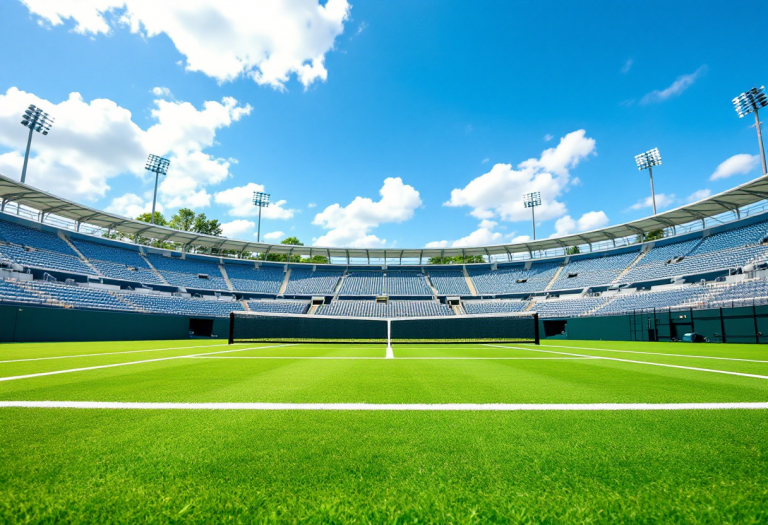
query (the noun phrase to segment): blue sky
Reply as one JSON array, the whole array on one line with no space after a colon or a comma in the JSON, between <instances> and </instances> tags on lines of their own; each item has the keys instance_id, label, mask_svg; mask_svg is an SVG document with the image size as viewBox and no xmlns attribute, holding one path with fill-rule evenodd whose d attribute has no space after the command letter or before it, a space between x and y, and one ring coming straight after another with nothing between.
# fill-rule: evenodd
<instances>
[{"instance_id":1,"label":"blue sky","mask_svg":"<svg viewBox=\"0 0 768 525\"><path fill-rule=\"evenodd\" d=\"M658 200L667 208L740 184L760 174L753 120L737 118L730 100L746 89L768 82L766 61L768 4L747 0L737 11L727 2L484 2L416 1L364 2L289 0L272 9L254 1L246 13L238 1L164 1L161 8L138 0L63 3L52 0L0 1L0 155L0 173L18 177L26 136L17 118L29 102L38 104L58 118L49 137L35 136L28 183L120 214L134 214L151 206L152 180L142 169L147 152L171 157L171 171L161 187L159 202L166 216L183 204L223 221L228 236L253 240L255 216L248 202L253 189L265 189L279 205L268 209L261 230L275 240L294 234L306 244L403 247L499 244L531 235L530 220L518 197L525 191L541 191L545 203L537 214L537 236L542 237L623 222L650 214L648 174L636 171L633 155L658 146L664 162L654 173ZM100 11L92 4L111 5L110 11Z\"/></svg>"}]
</instances>

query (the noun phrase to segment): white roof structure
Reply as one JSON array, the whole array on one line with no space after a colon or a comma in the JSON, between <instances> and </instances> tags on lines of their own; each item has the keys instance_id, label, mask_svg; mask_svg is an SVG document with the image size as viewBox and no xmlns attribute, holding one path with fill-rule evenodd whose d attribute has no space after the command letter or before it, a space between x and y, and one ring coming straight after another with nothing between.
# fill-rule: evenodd
<instances>
[{"instance_id":1,"label":"white roof structure","mask_svg":"<svg viewBox=\"0 0 768 525\"><path fill-rule=\"evenodd\" d=\"M653 216L626 223L581 233L520 243L461 248L414 248L410 249L380 248L375 249L303 246L259 243L206 235L157 226L112 214L70 201L0 175L0 197L3 211L8 202L14 202L39 210L43 218L52 214L81 223L118 231L130 235L136 235L191 246L200 246L247 252L309 256L321 255L330 258L363 259L426 259L432 257L439 257L508 255L511 259L512 254L538 251L611 241L656 230L685 224L715 216L731 210L738 216L739 208L768 199L768 174L721 193Z\"/></svg>"}]
</instances>

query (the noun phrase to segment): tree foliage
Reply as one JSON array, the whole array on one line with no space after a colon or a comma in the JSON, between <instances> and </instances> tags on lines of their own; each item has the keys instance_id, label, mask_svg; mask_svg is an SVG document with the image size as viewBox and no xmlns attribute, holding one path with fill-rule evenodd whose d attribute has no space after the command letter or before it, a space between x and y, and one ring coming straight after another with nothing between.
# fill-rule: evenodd
<instances>
[{"instance_id":1,"label":"tree foliage","mask_svg":"<svg viewBox=\"0 0 768 525\"><path fill-rule=\"evenodd\" d=\"M460 256L450 257L431 257L429 260L429 264L441 265L442 264L464 264L479 263L483 263L486 261L482 255L476 255L474 256L470 256L464 257Z\"/></svg>"}]
</instances>

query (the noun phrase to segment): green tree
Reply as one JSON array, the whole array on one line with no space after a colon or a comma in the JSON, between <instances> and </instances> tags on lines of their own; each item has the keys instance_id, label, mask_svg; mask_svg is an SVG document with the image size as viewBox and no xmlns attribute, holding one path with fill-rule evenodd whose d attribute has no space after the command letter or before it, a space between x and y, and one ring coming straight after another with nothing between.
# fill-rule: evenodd
<instances>
[{"instance_id":1,"label":"green tree","mask_svg":"<svg viewBox=\"0 0 768 525\"><path fill-rule=\"evenodd\" d=\"M572 255L579 254L580 250L578 246L572 246L570 247L566 247L565 250L565 254L568 255Z\"/></svg>"},{"instance_id":2,"label":"green tree","mask_svg":"<svg viewBox=\"0 0 768 525\"><path fill-rule=\"evenodd\" d=\"M188 208L181 208L172 217L169 224L171 228L184 231L194 231L193 228L195 224L196 215L194 211Z\"/></svg>"},{"instance_id":3,"label":"green tree","mask_svg":"<svg viewBox=\"0 0 768 525\"><path fill-rule=\"evenodd\" d=\"M307 262L302 259L300 255L291 255L290 258L285 254L267 254L265 259L264 254L260 254L258 259L276 262ZM299 246L303 246L303 244L297 237L288 237L281 241L281 244Z\"/></svg>"},{"instance_id":4,"label":"green tree","mask_svg":"<svg viewBox=\"0 0 768 525\"><path fill-rule=\"evenodd\" d=\"M442 264L464 264L479 263L483 263L486 261L482 255L475 255L473 256L467 256L466 258L461 256L449 257L431 257L429 260L429 264L441 265Z\"/></svg>"},{"instance_id":5,"label":"green tree","mask_svg":"<svg viewBox=\"0 0 768 525\"><path fill-rule=\"evenodd\" d=\"M652 241L662 239L666 236L663 229L655 230L643 233L642 235L638 235L637 243L639 243Z\"/></svg>"},{"instance_id":6,"label":"green tree","mask_svg":"<svg viewBox=\"0 0 768 525\"><path fill-rule=\"evenodd\" d=\"M205 214L201 213L195 217L194 223L191 231L198 233L214 236L220 236L222 232L221 225L217 219L208 220Z\"/></svg>"},{"instance_id":7,"label":"green tree","mask_svg":"<svg viewBox=\"0 0 768 525\"><path fill-rule=\"evenodd\" d=\"M312 264L328 264L329 262L328 258L325 256L319 255L315 255L307 259L303 259L302 262L304 262Z\"/></svg>"},{"instance_id":8,"label":"green tree","mask_svg":"<svg viewBox=\"0 0 768 525\"><path fill-rule=\"evenodd\" d=\"M168 226L168 223L161 212L155 210L154 214L155 218L155 225L160 226ZM135 220L150 223L151 221L152 213L147 212L137 216Z\"/></svg>"}]
</instances>

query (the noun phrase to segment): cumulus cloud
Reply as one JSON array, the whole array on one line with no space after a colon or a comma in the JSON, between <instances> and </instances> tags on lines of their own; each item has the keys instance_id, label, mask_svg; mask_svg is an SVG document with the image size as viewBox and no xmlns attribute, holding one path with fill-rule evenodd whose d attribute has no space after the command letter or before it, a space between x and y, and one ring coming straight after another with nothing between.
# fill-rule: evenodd
<instances>
[{"instance_id":1,"label":"cumulus cloud","mask_svg":"<svg viewBox=\"0 0 768 525\"><path fill-rule=\"evenodd\" d=\"M200 72L221 82L233 80L241 76L252 77L257 83L282 88L292 74L306 87L317 80L326 80L325 55L333 49L335 38L342 33L351 8L347 0L329 0L320 4L317 0L254 1L228 0L164 0L160 1L136 0L21 0L40 20L53 26L61 25L67 20L73 20L75 33L92 36L111 33L116 27L123 27L146 38L165 34L185 58L187 70Z\"/></svg>"},{"instance_id":2,"label":"cumulus cloud","mask_svg":"<svg viewBox=\"0 0 768 525\"><path fill-rule=\"evenodd\" d=\"M656 194L656 200L657 208L660 209L671 206L675 201L675 195L673 194L668 195L663 193L661 194ZM646 208L652 208L653 204L652 197L650 196L640 200L629 208L632 210L638 210Z\"/></svg>"},{"instance_id":3,"label":"cumulus cloud","mask_svg":"<svg viewBox=\"0 0 768 525\"><path fill-rule=\"evenodd\" d=\"M307 208L314 208L318 205L316 203L312 202L313 203L308 203Z\"/></svg>"},{"instance_id":4,"label":"cumulus cloud","mask_svg":"<svg viewBox=\"0 0 768 525\"><path fill-rule=\"evenodd\" d=\"M721 163L710 177L710 180L715 180L727 178L736 175L740 175L749 173L759 166L761 158L757 155L741 154L736 154Z\"/></svg>"},{"instance_id":5,"label":"cumulus cloud","mask_svg":"<svg viewBox=\"0 0 768 525\"><path fill-rule=\"evenodd\" d=\"M356 197L351 203L344 207L337 203L329 206L315 216L313 223L330 231L313 241L315 246L378 247L384 247L386 242L370 232L383 223L400 223L411 219L416 209L422 205L419 192L411 186L403 183L402 178L397 178L387 178L379 192L381 199L376 202L366 197Z\"/></svg>"},{"instance_id":6,"label":"cumulus cloud","mask_svg":"<svg viewBox=\"0 0 768 525\"><path fill-rule=\"evenodd\" d=\"M265 240L271 240L273 241L281 239L285 234L281 231L277 231L273 232L267 233L263 236Z\"/></svg>"},{"instance_id":7,"label":"cumulus cloud","mask_svg":"<svg viewBox=\"0 0 768 525\"><path fill-rule=\"evenodd\" d=\"M130 218L134 218L144 213L151 213L152 204L152 200L147 200L133 193L127 193L119 197L114 198L106 208L106 211ZM163 212L163 207L161 203L157 203L156 207L156 211Z\"/></svg>"},{"instance_id":8,"label":"cumulus cloud","mask_svg":"<svg viewBox=\"0 0 768 525\"><path fill-rule=\"evenodd\" d=\"M609 220L606 214L602 211L592 211L584 214L579 220L574 220L570 215L566 215L558 219L555 224L555 232L551 237L556 237L598 229L608 224Z\"/></svg>"},{"instance_id":9,"label":"cumulus cloud","mask_svg":"<svg viewBox=\"0 0 768 525\"><path fill-rule=\"evenodd\" d=\"M109 189L109 180L121 174L130 173L145 178L144 161L149 152L170 158L171 166L167 176L161 179L157 199L167 207L190 206L198 207L209 205L210 199L205 186L219 183L229 176L229 162L208 154L204 150L214 144L217 129L228 126L251 112L251 106L240 106L235 99L227 97L220 102L205 102L201 111L186 102L155 100L151 115L156 122L145 131L133 121L131 112L108 99L95 99L87 103L79 93L71 93L65 101L54 103L12 87L4 94L0 94L0 144L12 150L0 156L0 173L13 174L20 172L27 138L19 123L19 111L31 103L41 107L57 120L49 136L34 136L27 180L30 184L70 198L92 200L103 197Z\"/></svg>"},{"instance_id":10,"label":"cumulus cloud","mask_svg":"<svg viewBox=\"0 0 768 525\"><path fill-rule=\"evenodd\" d=\"M632 58L628 58L625 62L621 69L621 73L626 74L630 71L632 67L634 62Z\"/></svg>"},{"instance_id":11,"label":"cumulus cloud","mask_svg":"<svg viewBox=\"0 0 768 525\"><path fill-rule=\"evenodd\" d=\"M701 66L694 72L690 74L680 76L669 86L662 90L655 90L645 95L640 101L641 104L645 104L661 102L673 97L678 96L694 84L699 77L704 74L706 70L706 66Z\"/></svg>"},{"instance_id":12,"label":"cumulus cloud","mask_svg":"<svg viewBox=\"0 0 768 525\"><path fill-rule=\"evenodd\" d=\"M265 192L265 188L262 184L248 183L247 185L239 187L235 187L215 193L214 199L215 203L229 207L228 215L235 217L255 217L259 215L259 208L253 204L253 194L256 192ZM278 200L280 201L270 202L268 207L262 208L262 218L269 219L289 219L293 217L296 210L285 208L287 200Z\"/></svg>"},{"instance_id":13,"label":"cumulus cloud","mask_svg":"<svg viewBox=\"0 0 768 525\"><path fill-rule=\"evenodd\" d=\"M506 221L528 220L531 212L524 207L521 196L525 193L536 191L541 192L542 204L536 211L537 220L549 220L564 215L567 210L565 204L557 200L571 179L569 170L577 166L583 160L595 153L595 140L587 137L585 130L577 130L562 138L557 146L543 151L540 157L529 159L521 163L514 169L511 164L495 164L490 171L476 178L463 188L452 190L450 200L443 205L455 207L467 206L472 208L471 215L479 219L499 218Z\"/></svg>"},{"instance_id":14,"label":"cumulus cloud","mask_svg":"<svg viewBox=\"0 0 768 525\"><path fill-rule=\"evenodd\" d=\"M152 89L152 93L156 96L161 97L169 97L171 96L171 92L169 88L165 87L155 87Z\"/></svg>"},{"instance_id":15,"label":"cumulus cloud","mask_svg":"<svg viewBox=\"0 0 768 525\"><path fill-rule=\"evenodd\" d=\"M478 226L478 229L474 231L467 236L454 241L443 240L430 242L426 244L425 248L469 247L474 247L501 244L503 243L503 234L493 231L498 224L497 222L489 220L482 220Z\"/></svg>"},{"instance_id":16,"label":"cumulus cloud","mask_svg":"<svg viewBox=\"0 0 768 525\"><path fill-rule=\"evenodd\" d=\"M711 195L711 191L708 189L703 189L695 192L685 199L687 203L692 203L707 198Z\"/></svg>"},{"instance_id":17,"label":"cumulus cloud","mask_svg":"<svg viewBox=\"0 0 768 525\"><path fill-rule=\"evenodd\" d=\"M234 221L226 222L221 225L221 233L224 237L228 237L231 239L243 237L252 231L256 226L255 222L244 219L235 219Z\"/></svg>"},{"instance_id":18,"label":"cumulus cloud","mask_svg":"<svg viewBox=\"0 0 768 525\"><path fill-rule=\"evenodd\" d=\"M547 142L551 141L554 137L552 134L546 134L544 137L544 141Z\"/></svg>"}]
</instances>

